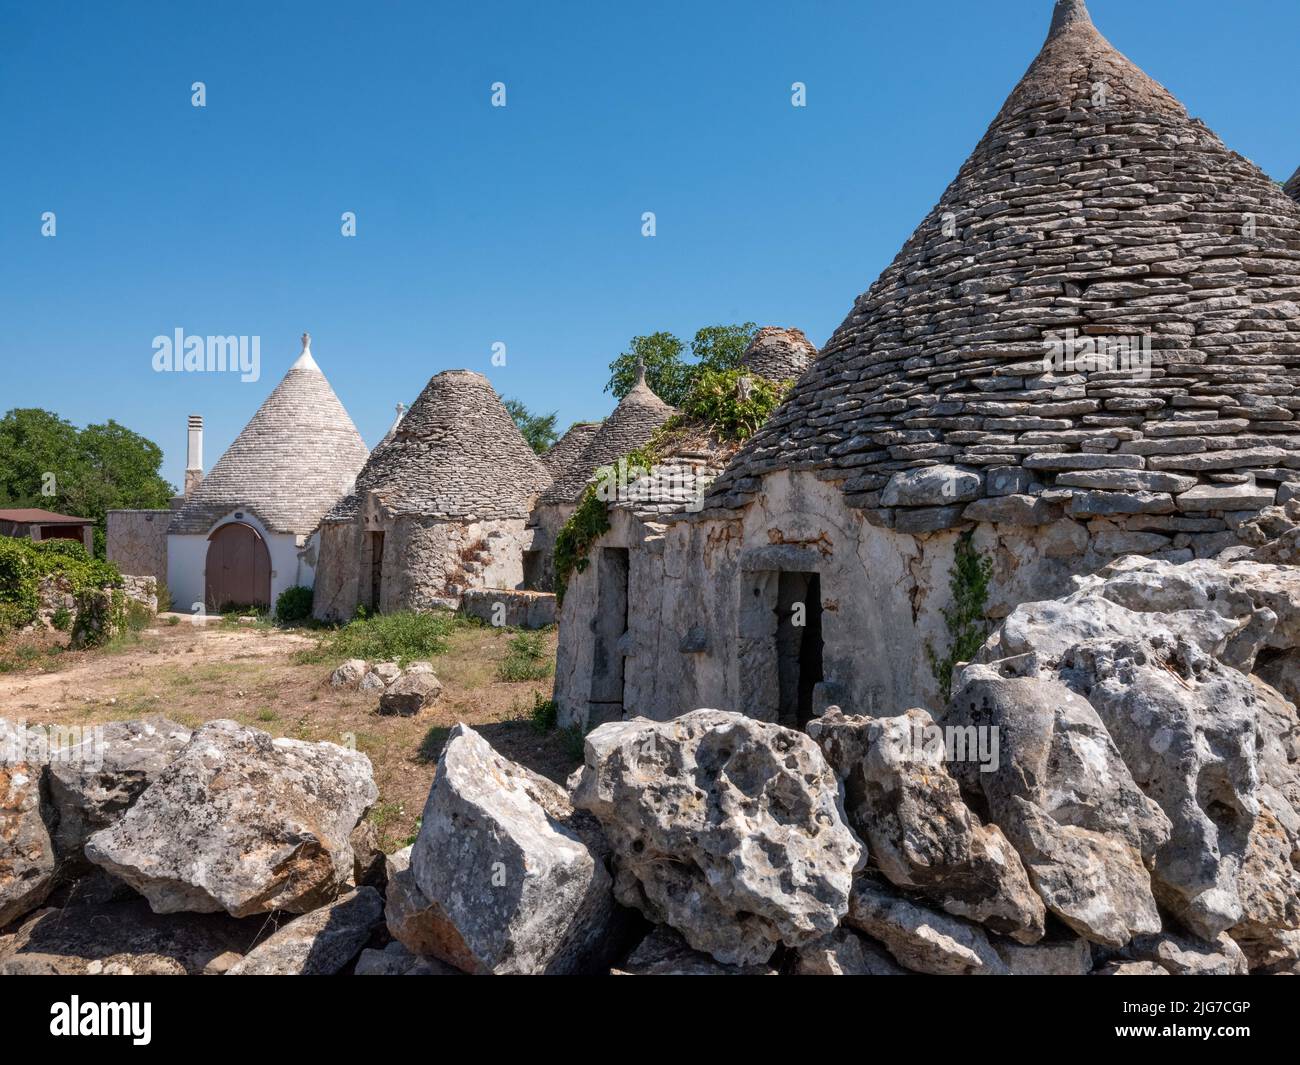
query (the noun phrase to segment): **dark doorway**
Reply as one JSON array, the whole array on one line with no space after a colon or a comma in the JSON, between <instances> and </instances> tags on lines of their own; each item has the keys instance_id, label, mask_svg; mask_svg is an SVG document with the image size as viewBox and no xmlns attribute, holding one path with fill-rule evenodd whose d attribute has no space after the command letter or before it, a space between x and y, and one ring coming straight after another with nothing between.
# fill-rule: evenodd
<instances>
[{"instance_id":1,"label":"dark doorway","mask_svg":"<svg viewBox=\"0 0 1300 1065\"><path fill-rule=\"evenodd\" d=\"M384 531L370 532L370 608L375 614L380 611L382 599L383 569L383 558L385 535Z\"/></svg>"},{"instance_id":2,"label":"dark doorway","mask_svg":"<svg viewBox=\"0 0 1300 1065\"><path fill-rule=\"evenodd\" d=\"M594 653L589 715L589 726L622 719L624 707L625 667L622 640L628 629L629 550L620 548L601 548L597 560L597 612L594 621Z\"/></svg>"},{"instance_id":3,"label":"dark doorway","mask_svg":"<svg viewBox=\"0 0 1300 1065\"><path fill-rule=\"evenodd\" d=\"M522 552L523 576L522 586L525 590L548 591L546 567L544 563L544 553L536 550L526 550Z\"/></svg>"},{"instance_id":4,"label":"dark doorway","mask_svg":"<svg viewBox=\"0 0 1300 1065\"><path fill-rule=\"evenodd\" d=\"M776 610L777 618L776 645L779 692L779 720L789 727L803 728L813 715L813 696L816 685L823 680L822 608L819 575L814 572L780 572Z\"/></svg>"},{"instance_id":5,"label":"dark doorway","mask_svg":"<svg viewBox=\"0 0 1300 1065\"><path fill-rule=\"evenodd\" d=\"M261 534L250 525L235 522L220 526L209 538L205 570L205 600L210 611L219 612L231 606L270 607L271 566L268 548Z\"/></svg>"}]
</instances>

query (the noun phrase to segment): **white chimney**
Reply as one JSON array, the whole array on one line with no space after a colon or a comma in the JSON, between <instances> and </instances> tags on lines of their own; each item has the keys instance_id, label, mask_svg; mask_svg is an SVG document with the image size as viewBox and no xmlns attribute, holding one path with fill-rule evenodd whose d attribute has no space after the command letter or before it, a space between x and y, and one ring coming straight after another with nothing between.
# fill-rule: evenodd
<instances>
[{"instance_id":1,"label":"white chimney","mask_svg":"<svg viewBox=\"0 0 1300 1065\"><path fill-rule=\"evenodd\" d=\"M202 456L203 420L200 415L190 415L188 421L188 443L184 490L184 494L187 498L196 490L203 479L203 460Z\"/></svg>"}]
</instances>

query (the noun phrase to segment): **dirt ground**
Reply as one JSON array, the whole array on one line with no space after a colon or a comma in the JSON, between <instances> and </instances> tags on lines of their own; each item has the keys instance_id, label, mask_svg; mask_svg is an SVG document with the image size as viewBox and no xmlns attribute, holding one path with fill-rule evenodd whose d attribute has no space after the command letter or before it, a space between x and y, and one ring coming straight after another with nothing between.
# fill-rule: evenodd
<instances>
[{"instance_id":1,"label":"dirt ground","mask_svg":"<svg viewBox=\"0 0 1300 1065\"><path fill-rule=\"evenodd\" d=\"M398 849L412 838L448 731L459 721L474 726L502 754L560 782L581 759L570 737L562 732L540 733L528 719L537 693L544 700L550 696L551 680L508 682L497 679L497 666L505 654L510 631L487 627L457 629L448 636L448 653L430 659L445 689L435 705L410 718L377 715L378 693L338 691L328 684L335 662L296 663L295 652L315 646L312 634L264 627L194 626L184 622L174 626L158 624L142 632L137 642L103 651L43 654L12 672L0 673L0 716L25 719L29 724L87 725L160 714L192 728L207 720L229 718L279 736L354 745L370 757L381 796L370 814L388 850ZM547 633L547 653L554 656L555 634Z\"/></svg>"}]
</instances>

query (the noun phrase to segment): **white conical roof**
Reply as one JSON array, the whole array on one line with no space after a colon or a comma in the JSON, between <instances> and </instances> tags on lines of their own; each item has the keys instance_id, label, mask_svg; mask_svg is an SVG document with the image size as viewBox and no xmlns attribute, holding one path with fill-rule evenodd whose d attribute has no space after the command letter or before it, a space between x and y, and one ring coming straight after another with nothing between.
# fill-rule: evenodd
<instances>
[{"instance_id":1,"label":"white conical roof","mask_svg":"<svg viewBox=\"0 0 1300 1065\"><path fill-rule=\"evenodd\" d=\"M199 486L171 519L170 534L206 534L214 523L237 509L253 513L271 532L309 534L330 507L349 489L369 456L362 438L310 352L310 336L304 334L302 354Z\"/></svg>"}]
</instances>

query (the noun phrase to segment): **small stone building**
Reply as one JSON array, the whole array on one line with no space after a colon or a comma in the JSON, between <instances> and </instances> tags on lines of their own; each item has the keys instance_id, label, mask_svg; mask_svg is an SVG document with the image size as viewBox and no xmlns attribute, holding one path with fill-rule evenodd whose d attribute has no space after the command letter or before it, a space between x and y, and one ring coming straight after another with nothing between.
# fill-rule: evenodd
<instances>
[{"instance_id":1,"label":"small stone building","mask_svg":"<svg viewBox=\"0 0 1300 1065\"><path fill-rule=\"evenodd\" d=\"M1021 602L1054 598L1077 576L1128 552L1176 560L1213 556L1236 540L1236 528L1300 480L1300 206L1109 44L1094 27L1082 0L1059 0L1046 43L966 163L895 259L853 308L786 401L713 482L701 512L683 514L638 541L597 543L589 569L572 577L562 609L555 694L563 723L584 726L616 714L664 719L702 705L798 724L832 702L854 713L889 713L942 703L936 667L953 645L944 614L958 550L967 546L992 567L985 616L999 619Z\"/></svg>"},{"instance_id":2,"label":"small stone building","mask_svg":"<svg viewBox=\"0 0 1300 1065\"><path fill-rule=\"evenodd\" d=\"M659 590L650 585L663 578L664 551L672 541L670 527L702 509L709 486L736 454L739 445L719 439L710 428L693 419L679 418L655 445L661 453L653 469L641 472L619 470L618 490L608 509L610 528L594 545L588 571L568 575L559 642L556 691L565 691L566 721L583 723L587 727L623 716L625 693L640 680L627 677L626 641L633 629L658 625ZM753 375L782 385L798 378L817 357L817 350L801 330L766 326L756 333L740 362ZM702 626L691 626L664 649L671 656L701 654L711 638ZM585 706L585 718L573 709Z\"/></svg>"},{"instance_id":3,"label":"small stone building","mask_svg":"<svg viewBox=\"0 0 1300 1065\"><path fill-rule=\"evenodd\" d=\"M756 332L741 359L741 365L753 373L772 381L796 380L817 357L817 349L802 331L796 328L766 326Z\"/></svg>"},{"instance_id":4,"label":"small stone building","mask_svg":"<svg viewBox=\"0 0 1300 1065\"><path fill-rule=\"evenodd\" d=\"M555 481L540 497L532 514L528 587L543 590L552 590L555 538L576 509L586 488L598 470L646 444L654 434L677 411L656 395L647 383L643 366L634 385L604 422L570 429L552 451L550 462Z\"/></svg>"},{"instance_id":5,"label":"small stone building","mask_svg":"<svg viewBox=\"0 0 1300 1065\"><path fill-rule=\"evenodd\" d=\"M604 423L598 422L579 422L572 425L554 445L540 457L554 478L559 478L574 464L580 460L583 453Z\"/></svg>"},{"instance_id":6,"label":"small stone building","mask_svg":"<svg viewBox=\"0 0 1300 1065\"><path fill-rule=\"evenodd\" d=\"M322 620L349 620L359 607L384 612L457 605L463 591L470 588L516 589L524 584L524 552L530 536L524 531L534 500L552 483L549 471L527 442L485 376L466 370L437 373L361 470L354 490L329 511L322 520L313 612Z\"/></svg>"},{"instance_id":7,"label":"small stone building","mask_svg":"<svg viewBox=\"0 0 1300 1065\"><path fill-rule=\"evenodd\" d=\"M316 551L310 539L320 519L352 486L369 453L355 426L311 354L309 335L304 334L301 355L206 477L187 475L187 485L196 485L170 520L167 539L167 576L173 608L186 613L200 605L212 613L230 605L273 606L279 594L288 587L313 585ZM195 452L191 427L191 455Z\"/></svg>"}]
</instances>

